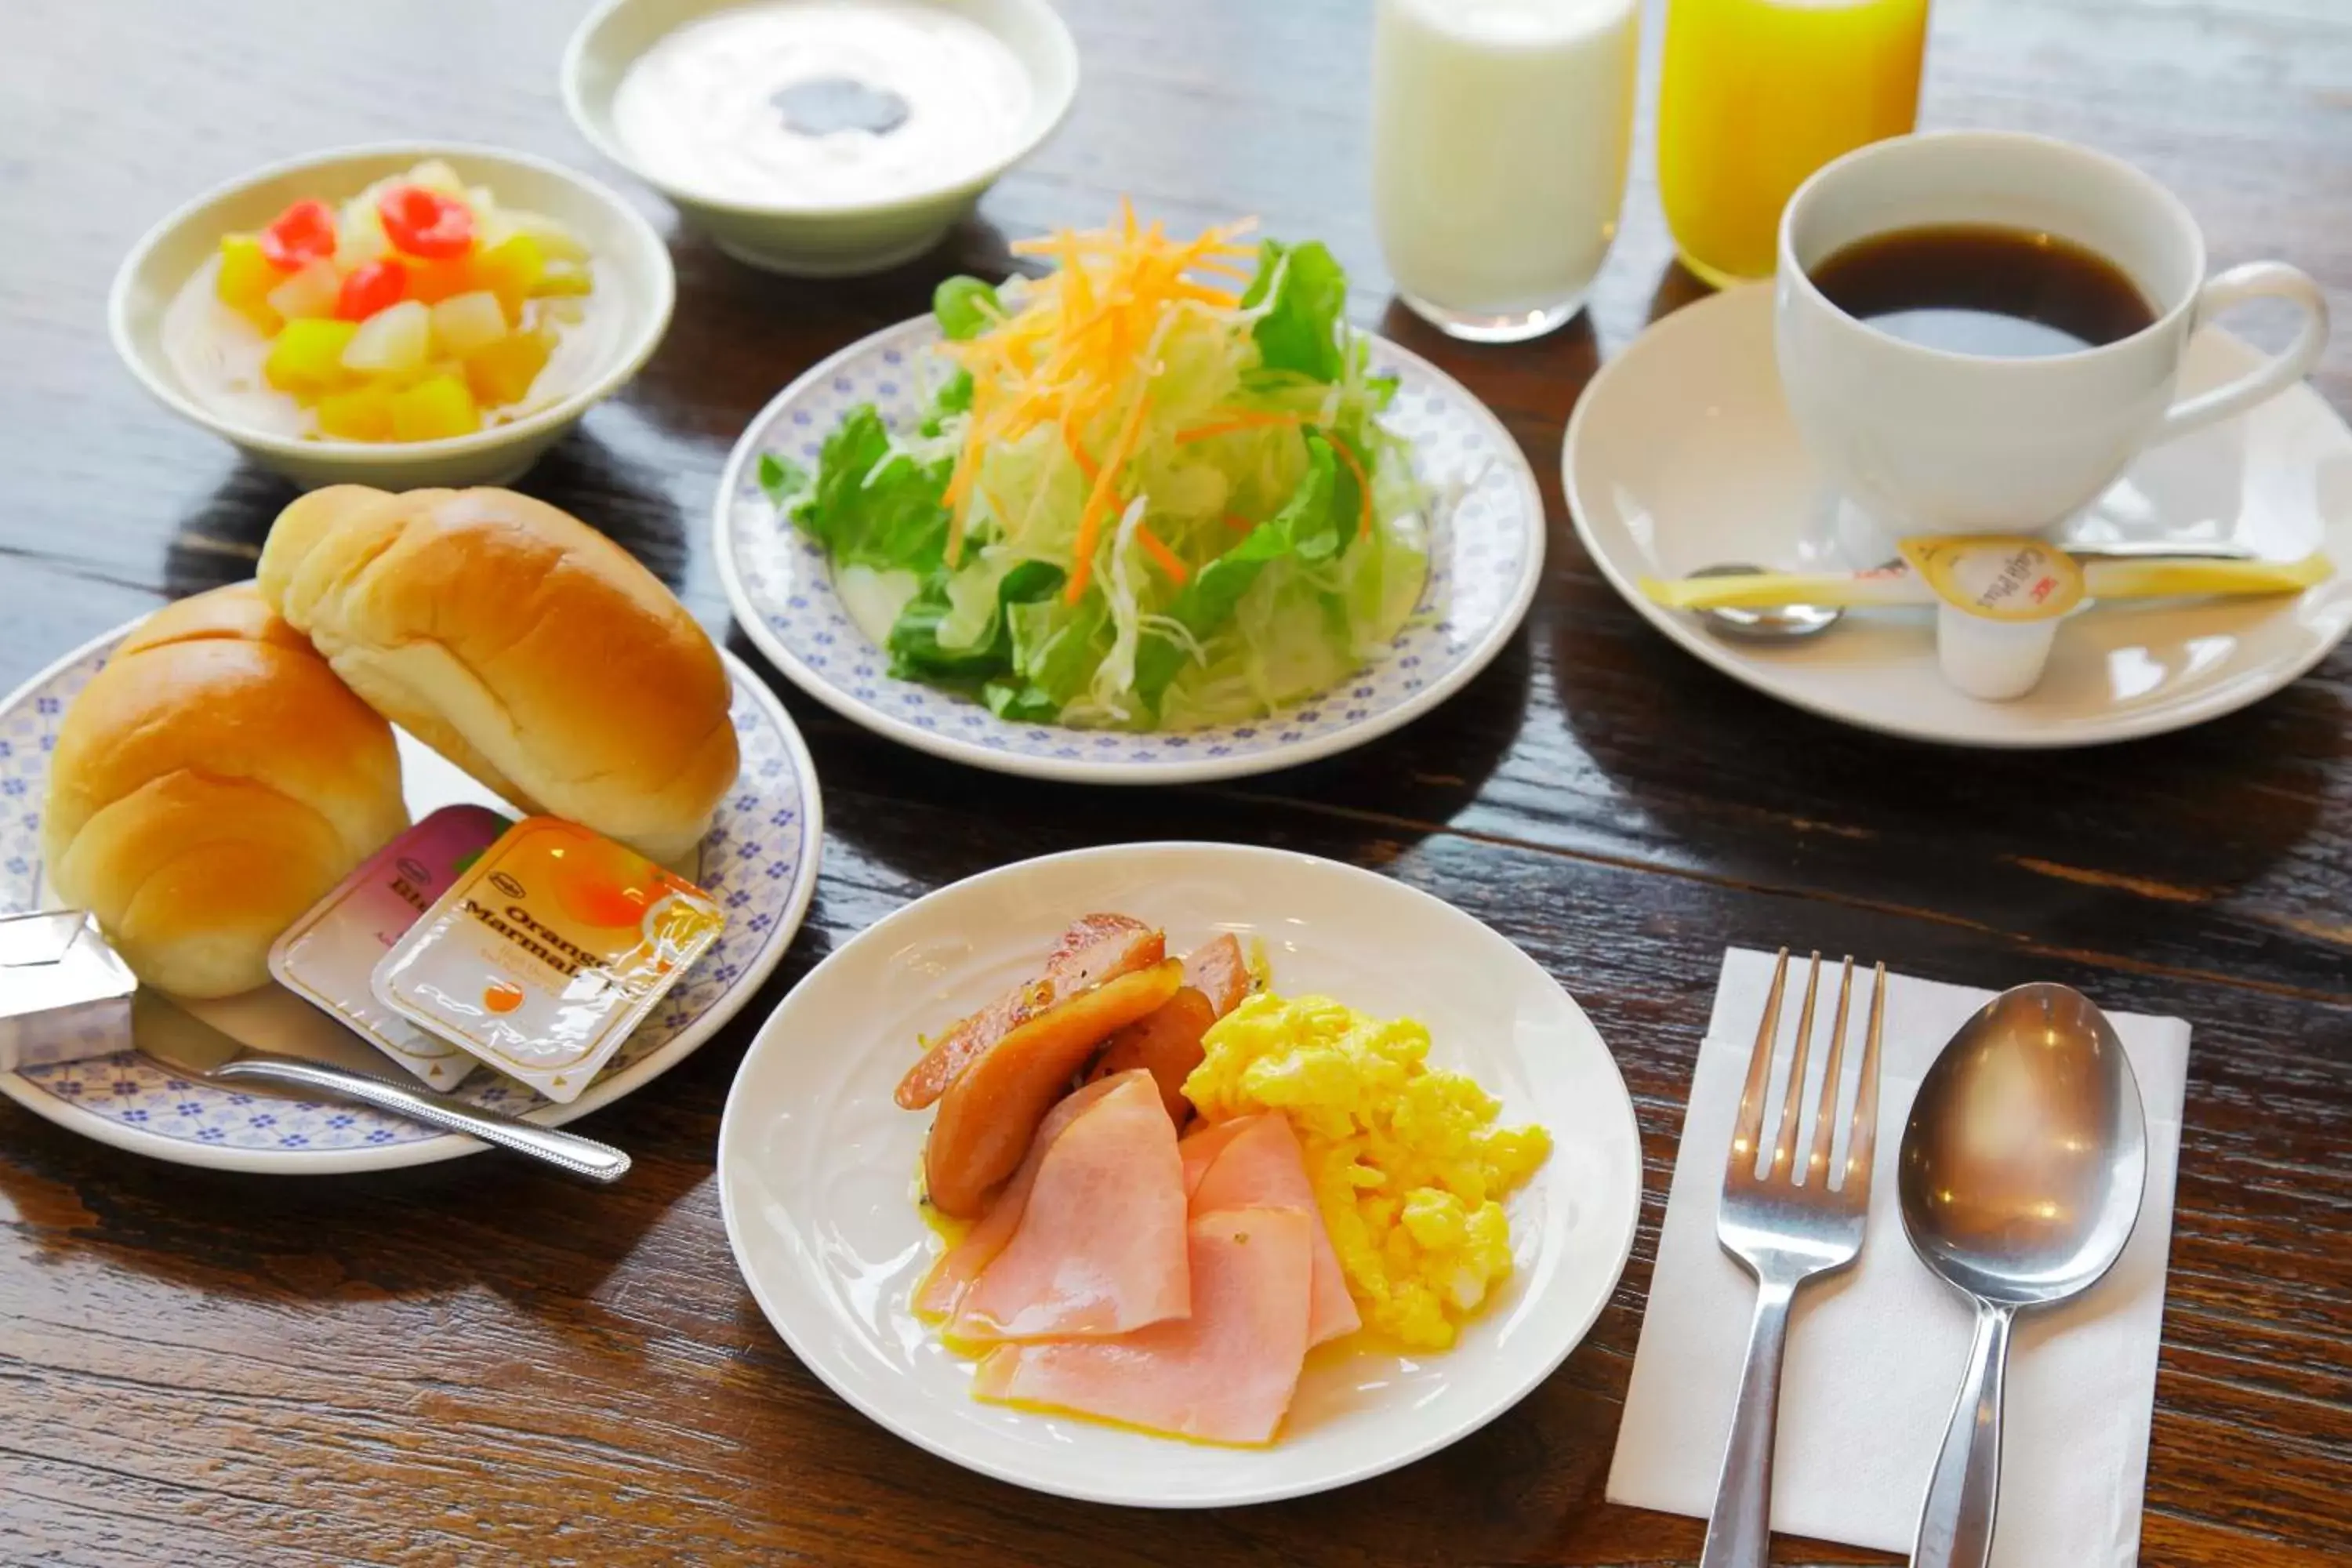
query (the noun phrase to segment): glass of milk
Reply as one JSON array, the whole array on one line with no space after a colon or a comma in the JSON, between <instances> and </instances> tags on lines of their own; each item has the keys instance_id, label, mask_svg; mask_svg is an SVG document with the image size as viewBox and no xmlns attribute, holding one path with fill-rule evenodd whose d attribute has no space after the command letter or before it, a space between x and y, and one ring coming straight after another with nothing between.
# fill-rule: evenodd
<instances>
[{"instance_id":1,"label":"glass of milk","mask_svg":"<svg viewBox=\"0 0 2352 1568\"><path fill-rule=\"evenodd\" d=\"M1385 258L1406 305L1452 336L1480 342L1518 342L1556 330L1580 310L1614 234L1626 182L1636 92L1639 23L1637 0L1378 0L1373 78L1375 219Z\"/></svg>"}]
</instances>

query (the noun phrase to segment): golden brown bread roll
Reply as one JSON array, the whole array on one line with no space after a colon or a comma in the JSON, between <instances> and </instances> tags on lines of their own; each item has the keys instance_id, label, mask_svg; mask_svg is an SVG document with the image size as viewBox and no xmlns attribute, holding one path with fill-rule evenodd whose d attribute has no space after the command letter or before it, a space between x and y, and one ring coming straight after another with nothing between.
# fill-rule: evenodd
<instances>
[{"instance_id":1,"label":"golden brown bread roll","mask_svg":"<svg viewBox=\"0 0 2352 1568\"><path fill-rule=\"evenodd\" d=\"M250 584L215 590L169 605L140 624L73 702L58 731L43 828L45 857L55 889L71 904L90 910L142 981L190 998L227 995L265 983L272 941L362 860L408 824L392 729L338 679L299 633L274 614Z\"/></svg>"},{"instance_id":2,"label":"golden brown bread roll","mask_svg":"<svg viewBox=\"0 0 2352 1568\"><path fill-rule=\"evenodd\" d=\"M262 592L368 703L518 805L568 818L667 861L693 849L739 768L730 678L709 637L660 582L621 548L562 510L506 489L383 491L346 485L315 490L291 503L275 521L258 567Z\"/></svg>"}]
</instances>

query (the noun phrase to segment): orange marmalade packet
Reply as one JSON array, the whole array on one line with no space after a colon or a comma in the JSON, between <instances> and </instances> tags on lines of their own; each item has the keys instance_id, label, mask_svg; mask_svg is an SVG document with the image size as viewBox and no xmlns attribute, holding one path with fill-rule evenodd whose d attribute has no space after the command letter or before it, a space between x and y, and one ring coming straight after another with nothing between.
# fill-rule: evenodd
<instances>
[{"instance_id":1,"label":"orange marmalade packet","mask_svg":"<svg viewBox=\"0 0 2352 1568\"><path fill-rule=\"evenodd\" d=\"M499 838L384 956L373 972L370 987L383 1005L560 1102L574 1100L656 1003L719 936L726 917L709 895L632 850L570 822L544 816L527 819Z\"/></svg>"}]
</instances>

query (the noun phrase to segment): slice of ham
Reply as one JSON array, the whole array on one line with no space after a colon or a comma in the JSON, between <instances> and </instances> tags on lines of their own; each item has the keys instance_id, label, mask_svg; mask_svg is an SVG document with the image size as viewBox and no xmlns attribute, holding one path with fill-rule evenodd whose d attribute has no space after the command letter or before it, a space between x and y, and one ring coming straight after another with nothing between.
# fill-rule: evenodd
<instances>
[{"instance_id":1,"label":"slice of ham","mask_svg":"<svg viewBox=\"0 0 2352 1568\"><path fill-rule=\"evenodd\" d=\"M1192 1301L1181 1167L1173 1130L1150 1074L1139 1071L1108 1080L1106 1091L1070 1119L1043 1152L1010 1237L965 1293L948 1332L968 1342L1047 1337L1118 1335L1189 1312Z\"/></svg>"},{"instance_id":2,"label":"slice of ham","mask_svg":"<svg viewBox=\"0 0 2352 1568\"><path fill-rule=\"evenodd\" d=\"M1310 1347L1354 1331L1362 1324L1348 1289L1344 1272L1322 1220L1296 1134L1287 1118L1277 1112L1263 1112L1219 1124L1185 1141L1179 1153L1188 1171L1202 1156L1194 1146L1207 1144L1213 1133L1223 1133L1222 1142L1209 1148L1199 1177L1188 1182L1191 1212L1196 1220L1220 1211L1255 1208L1292 1210L1307 1216L1311 1225L1312 1282L1308 1340Z\"/></svg>"},{"instance_id":3,"label":"slice of ham","mask_svg":"<svg viewBox=\"0 0 2352 1568\"><path fill-rule=\"evenodd\" d=\"M1249 993L1255 983L1238 938L1227 932L1189 954L1185 961L1186 983L1204 994L1218 1018L1232 1011Z\"/></svg>"},{"instance_id":4,"label":"slice of ham","mask_svg":"<svg viewBox=\"0 0 2352 1568\"><path fill-rule=\"evenodd\" d=\"M1255 1117L1244 1117L1224 1121L1198 1125L1180 1141L1179 1150L1186 1196L1189 1204L1202 1179L1216 1158L1235 1137L1249 1129Z\"/></svg>"},{"instance_id":5,"label":"slice of ham","mask_svg":"<svg viewBox=\"0 0 2352 1568\"><path fill-rule=\"evenodd\" d=\"M957 1310L972 1283L1010 1241L1025 1209L1028 1195L1045 1152L1076 1118L1117 1086L1106 1080L1085 1086L1055 1104L1040 1125L1025 1159L987 1213L939 1261L915 1298L915 1310L937 1318L949 1318Z\"/></svg>"},{"instance_id":6,"label":"slice of ham","mask_svg":"<svg viewBox=\"0 0 2352 1568\"><path fill-rule=\"evenodd\" d=\"M1072 996L1117 976L1162 962L1166 956L1163 932L1123 914L1103 913L1083 916L1066 930L1038 975L951 1026L907 1073L895 1091L897 1104L916 1110L932 1105L970 1063L1011 1031Z\"/></svg>"},{"instance_id":7,"label":"slice of ham","mask_svg":"<svg viewBox=\"0 0 2352 1568\"><path fill-rule=\"evenodd\" d=\"M1258 1446L1272 1441L1294 1396L1307 1344L1313 1225L1307 1216L1293 1209L1246 1208L1202 1215L1188 1226L1192 1313L1105 1342L1066 1340L1000 1345L980 1362L973 1392L983 1398L1059 1408L1202 1440Z\"/></svg>"}]
</instances>

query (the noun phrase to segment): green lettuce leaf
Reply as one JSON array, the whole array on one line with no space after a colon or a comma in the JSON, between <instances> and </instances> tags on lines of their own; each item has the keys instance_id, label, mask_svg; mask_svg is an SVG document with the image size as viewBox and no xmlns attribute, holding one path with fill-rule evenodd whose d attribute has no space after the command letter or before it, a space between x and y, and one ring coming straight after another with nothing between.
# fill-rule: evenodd
<instances>
[{"instance_id":1,"label":"green lettuce leaf","mask_svg":"<svg viewBox=\"0 0 2352 1568\"><path fill-rule=\"evenodd\" d=\"M952 340L965 341L978 336L1003 319L1004 314L995 289L979 279L960 275L947 279L937 287L933 299L933 310L945 335Z\"/></svg>"},{"instance_id":2,"label":"green lettuce leaf","mask_svg":"<svg viewBox=\"0 0 2352 1568\"><path fill-rule=\"evenodd\" d=\"M996 584L997 612L986 637L962 646L941 640L941 631L957 615L955 574L942 568L934 573L893 624L887 641L894 678L971 682L1007 675L1013 671L1013 637L1007 606L1047 600L1062 584L1065 574L1061 569L1045 563L1026 560L1003 573Z\"/></svg>"},{"instance_id":3,"label":"green lettuce leaf","mask_svg":"<svg viewBox=\"0 0 2352 1568\"><path fill-rule=\"evenodd\" d=\"M1199 640L1205 640L1231 621L1237 605L1269 563L1290 556L1307 563L1329 560L1346 542L1345 520L1354 514L1338 508L1341 468L1328 441L1318 433L1306 438L1309 468L1291 497L1276 515L1258 524L1242 542L1204 566L1177 595L1167 614ZM1191 651L1175 639L1148 628L1137 652L1135 688L1144 701L1155 703L1181 670ZM1347 492L1351 509L1356 492L1350 476Z\"/></svg>"},{"instance_id":4,"label":"green lettuce leaf","mask_svg":"<svg viewBox=\"0 0 2352 1568\"><path fill-rule=\"evenodd\" d=\"M1286 248L1281 243L1268 238L1260 244L1257 273L1240 301L1245 310L1266 302L1272 290L1270 308L1255 324L1254 334L1265 369L1297 374L1324 384L1339 380L1345 370L1339 327L1346 303L1345 271L1319 241Z\"/></svg>"},{"instance_id":5,"label":"green lettuce leaf","mask_svg":"<svg viewBox=\"0 0 2352 1568\"><path fill-rule=\"evenodd\" d=\"M887 428L873 405L863 405L853 410L823 446L814 488L793 512L793 521L825 549L836 565L857 564L928 573L942 565L949 520L943 499L952 467L952 458L922 465L903 452L893 452Z\"/></svg>"},{"instance_id":6,"label":"green lettuce leaf","mask_svg":"<svg viewBox=\"0 0 2352 1568\"><path fill-rule=\"evenodd\" d=\"M772 453L762 453L757 467L758 483L772 503L781 510L797 499L809 489L812 481L807 470L798 463Z\"/></svg>"}]
</instances>

